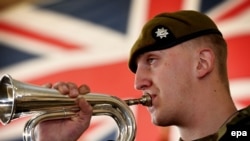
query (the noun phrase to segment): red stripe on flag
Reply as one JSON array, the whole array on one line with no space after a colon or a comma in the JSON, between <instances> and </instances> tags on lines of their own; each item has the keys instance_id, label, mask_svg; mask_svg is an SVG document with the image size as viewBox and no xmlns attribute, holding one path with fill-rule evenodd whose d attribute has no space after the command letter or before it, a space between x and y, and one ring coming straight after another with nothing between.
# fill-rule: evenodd
<instances>
[{"instance_id":1,"label":"red stripe on flag","mask_svg":"<svg viewBox=\"0 0 250 141\"><path fill-rule=\"evenodd\" d=\"M250 104L250 98L248 97L244 97L236 99L236 102L244 106L249 106Z\"/></svg>"},{"instance_id":2,"label":"red stripe on flag","mask_svg":"<svg viewBox=\"0 0 250 141\"><path fill-rule=\"evenodd\" d=\"M250 1L248 0L246 0L240 4L237 6L236 6L232 9L223 15L219 17L216 21L220 21L224 20L228 18L233 18L231 17L237 16L244 10L248 9L250 6Z\"/></svg>"},{"instance_id":3,"label":"red stripe on flag","mask_svg":"<svg viewBox=\"0 0 250 141\"><path fill-rule=\"evenodd\" d=\"M238 78L242 78L249 77L250 75L250 66L248 65L249 63L249 46L250 34L243 34L235 36L226 39L228 44L228 70L229 78L231 79Z\"/></svg>"},{"instance_id":4,"label":"red stripe on flag","mask_svg":"<svg viewBox=\"0 0 250 141\"><path fill-rule=\"evenodd\" d=\"M70 50L82 49L83 48L78 45L70 42L63 41L54 37L53 37L39 33L26 29L22 27L18 27L17 25L13 25L9 23L1 21L0 22L0 30L21 36L42 42L53 45L56 47L59 47L63 49Z\"/></svg>"},{"instance_id":5,"label":"red stripe on flag","mask_svg":"<svg viewBox=\"0 0 250 141\"><path fill-rule=\"evenodd\" d=\"M181 9L182 4L183 2L183 0L176 0L173 2L174 1L160 0L150 0L149 8L148 19L150 19L157 15L158 14L162 12L173 12Z\"/></svg>"}]
</instances>

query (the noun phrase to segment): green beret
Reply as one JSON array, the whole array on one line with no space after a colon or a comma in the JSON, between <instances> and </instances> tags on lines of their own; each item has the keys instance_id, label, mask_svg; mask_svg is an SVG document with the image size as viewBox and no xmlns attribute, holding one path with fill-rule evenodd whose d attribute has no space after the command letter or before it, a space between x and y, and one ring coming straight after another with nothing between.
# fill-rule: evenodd
<instances>
[{"instance_id":1,"label":"green beret","mask_svg":"<svg viewBox=\"0 0 250 141\"><path fill-rule=\"evenodd\" d=\"M162 13L156 16L145 24L143 28L139 37L133 46L130 52L129 65L130 70L134 73L136 72L137 66L136 60L138 56L146 52L160 50L169 48L186 41L203 35L210 34L218 34L222 36L221 32L219 30L214 22L207 16L201 13L194 11L188 10L185 10L172 13Z\"/></svg>"}]
</instances>

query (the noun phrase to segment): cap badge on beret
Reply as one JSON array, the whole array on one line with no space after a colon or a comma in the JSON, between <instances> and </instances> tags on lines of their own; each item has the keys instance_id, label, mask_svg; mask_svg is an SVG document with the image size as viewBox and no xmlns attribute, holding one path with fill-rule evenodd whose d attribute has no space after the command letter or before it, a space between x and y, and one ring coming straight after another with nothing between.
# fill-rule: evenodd
<instances>
[{"instance_id":1,"label":"cap badge on beret","mask_svg":"<svg viewBox=\"0 0 250 141\"><path fill-rule=\"evenodd\" d=\"M155 45L157 46L161 44L162 45L167 45L168 43L172 43L176 39L174 35L171 31L170 29L163 25L158 25L154 27L151 31L151 35L155 41Z\"/></svg>"},{"instance_id":2,"label":"cap badge on beret","mask_svg":"<svg viewBox=\"0 0 250 141\"><path fill-rule=\"evenodd\" d=\"M159 26L156 30L158 31L155 31L155 37L157 38L164 39L162 38L167 38L168 33L169 35L168 29L162 26L160 28Z\"/></svg>"}]
</instances>

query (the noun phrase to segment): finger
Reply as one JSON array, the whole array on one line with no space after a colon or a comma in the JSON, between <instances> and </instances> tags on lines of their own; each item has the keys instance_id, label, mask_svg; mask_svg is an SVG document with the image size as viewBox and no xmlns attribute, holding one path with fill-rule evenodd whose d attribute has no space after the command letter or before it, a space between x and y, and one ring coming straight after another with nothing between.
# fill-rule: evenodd
<instances>
[{"instance_id":1,"label":"finger","mask_svg":"<svg viewBox=\"0 0 250 141\"><path fill-rule=\"evenodd\" d=\"M76 100L77 105L79 105L80 109L80 110L77 117L74 117L71 119L76 121L77 120L83 124L85 125L85 126L90 124L90 120L92 116L93 111L91 110L93 110L90 104L83 98L80 98Z\"/></svg>"},{"instance_id":2,"label":"finger","mask_svg":"<svg viewBox=\"0 0 250 141\"><path fill-rule=\"evenodd\" d=\"M69 89L69 88L65 82L60 82L62 81L56 83L51 87L55 89L56 89L62 94L68 94L70 90Z\"/></svg>"},{"instance_id":3,"label":"finger","mask_svg":"<svg viewBox=\"0 0 250 141\"><path fill-rule=\"evenodd\" d=\"M73 97L77 97L79 94L79 93L77 85L71 82L67 82L67 85L69 89L69 96L75 98Z\"/></svg>"},{"instance_id":4,"label":"finger","mask_svg":"<svg viewBox=\"0 0 250 141\"><path fill-rule=\"evenodd\" d=\"M79 98L81 99L78 99L79 103L80 110L81 109L79 113L79 117L82 119L86 119L87 117L87 119L92 116L92 108L88 102L83 98Z\"/></svg>"},{"instance_id":5,"label":"finger","mask_svg":"<svg viewBox=\"0 0 250 141\"><path fill-rule=\"evenodd\" d=\"M80 94L85 94L90 93L90 89L89 86L88 86L84 84L82 85L78 88Z\"/></svg>"}]
</instances>

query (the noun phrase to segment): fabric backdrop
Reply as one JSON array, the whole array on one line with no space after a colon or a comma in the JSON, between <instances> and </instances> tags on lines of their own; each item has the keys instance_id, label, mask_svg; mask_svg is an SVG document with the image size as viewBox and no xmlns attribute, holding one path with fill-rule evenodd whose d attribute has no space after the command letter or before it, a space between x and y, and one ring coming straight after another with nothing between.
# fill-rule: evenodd
<instances>
[{"instance_id":1,"label":"fabric backdrop","mask_svg":"<svg viewBox=\"0 0 250 141\"><path fill-rule=\"evenodd\" d=\"M36 85L41 85L48 82L67 81L74 82L79 85L85 83L91 87L92 92L101 93L118 96L123 99L135 97L140 97L141 93L135 90L133 84L133 74L128 70L127 61L130 47L136 39L144 23L158 13L165 11L174 11L182 9L190 9L200 11L209 15L217 23L228 43L229 56L228 63L230 82L232 95L236 104L239 109L250 104L250 74L249 55L250 49L248 46L250 38L250 0L244 0L231 1L223 0L201 0L199 1L189 0L93 0L11 0L0 2L0 75L9 74L15 79ZM136 139L138 141L170 141L175 140L179 137L174 128L160 128L153 125L146 108L139 106L131 106L137 120L138 129ZM99 141L115 139L117 132L117 127L114 121L109 117L102 116L98 117L94 117L89 128L79 141ZM25 122L30 118L30 116L18 119L5 126L0 125L0 141L18 141L22 140L22 133Z\"/></svg>"}]
</instances>

